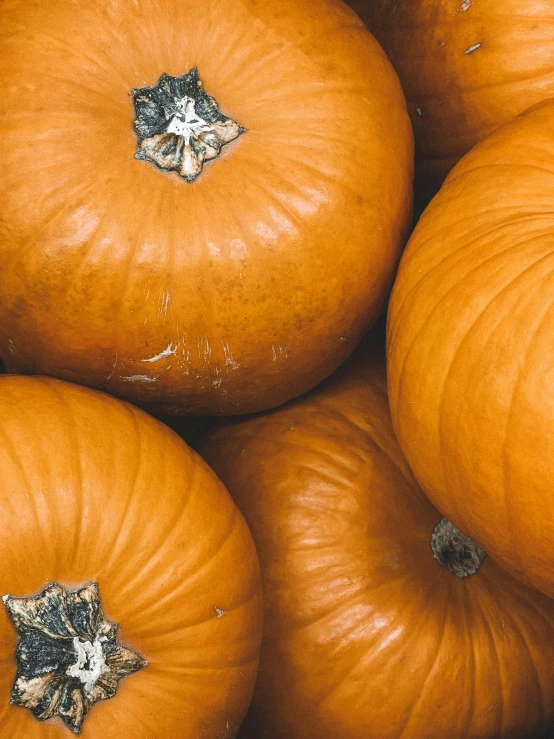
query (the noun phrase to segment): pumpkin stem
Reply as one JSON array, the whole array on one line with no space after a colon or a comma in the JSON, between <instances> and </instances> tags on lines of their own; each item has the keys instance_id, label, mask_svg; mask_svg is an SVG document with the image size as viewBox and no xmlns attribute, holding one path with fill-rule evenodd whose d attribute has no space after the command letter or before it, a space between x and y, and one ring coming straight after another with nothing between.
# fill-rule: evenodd
<instances>
[{"instance_id":1,"label":"pumpkin stem","mask_svg":"<svg viewBox=\"0 0 554 739\"><path fill-rule=\"evenodd\" d=\"M181 77L172 77L163 73L155 85L131 90L135 111L134 128L137 134L138 146L135 158L153 163L164 171L176 171L188 182L193 182L202 171L204 162L218 157L223 146L240 136L245 130L238 123L220 113L217 101L206 93L196 68Z\"/></svg>"},{"instance_id":2,"label":"pumpkin stem","mask_svg":"<svg viewBox=\"0 0 554 739\"><path fill-rule=\"evenodd\" d=\"M435 558L441 566L447 569L458 577L463 578L476 574L487 555L485 551L476 544L472 539L468 537L444 517L436 527L432 535L430 544Z\"/></svg>"},{"instance_id":3,"label":"pumpkin stem","mask_svg":"<svg viewBox=\"0 0 554 739\"><path fill-rule=\"evenodd\" d=\"M79 733L89 709L95 702L113 697L120 679L144 667L147 663L141 656L117 641L117 625L105 619L100 603L97 583L91 583L73 591L65 589L56 583L51 583L35 596L24 598L15 598L9 595L3 596L3 602L18 635L15 657L18 670L9 702L29 709L40 721L59 716L73 733Z\"/></svg>"}]
</instances>

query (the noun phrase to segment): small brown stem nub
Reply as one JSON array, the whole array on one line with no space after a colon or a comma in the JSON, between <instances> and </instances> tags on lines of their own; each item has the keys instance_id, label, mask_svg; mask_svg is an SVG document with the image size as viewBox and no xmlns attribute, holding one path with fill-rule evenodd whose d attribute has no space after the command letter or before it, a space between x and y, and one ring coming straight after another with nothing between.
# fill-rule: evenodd
<instances>
[{"instance_id":1,"label":"small brown stem nub","mask_svg":"<svg viewBox=\"0 0 554 739\"><path fill-rule=\"evenodd\" d=\"M486 552L444 517L436 527L432 535L430 544L435 558L441 566L447 569L459 578L465 578L477 573L486 557Z\"/></svg>"}]
</instances>

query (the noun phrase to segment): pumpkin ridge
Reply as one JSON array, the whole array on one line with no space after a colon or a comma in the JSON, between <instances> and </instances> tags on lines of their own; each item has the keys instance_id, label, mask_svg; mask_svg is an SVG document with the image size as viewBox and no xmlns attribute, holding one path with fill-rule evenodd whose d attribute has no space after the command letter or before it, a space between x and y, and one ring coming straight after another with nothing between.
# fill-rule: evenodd
<instances>
[{"instance_id":1,"label":"pumpkin ridge","mask_svg":"<svg viewBox=\"0 0 554 739\"><path fill-rule=\"evenodd\" d=\"M74 501L76 505L75 514L75 526L72 550L75 554L80 551L84 517L84 511L82 502L83 478L82 450L79 444L77 458L77 484L78 488L75 492ZM67 418L68 430L68 437L78 439L78 425L75 418L74 411L68 398L61 390L57 383L51 383L48 387L52 394L57 400L60 406L67 411L62 417Z\"/></svg>"},{"instance_id":2,"label":"pumpkin ridge","mask_svg":"<svg viewBox=\"0 0 554 739\"><path fill-rule=\"evenodd\" d=\"M149 200L148 206L141 215L140 225L134 228L133 237L130 243L124 258L120 260L119 266L119 273L124 275L124 282L119 287L116 305L116 315L121 316L126 307L125 301L127 293L134 288L133 281L134 274L131 268L140 255L141 248L144 244L144 236L150 224L150 216L160 207L161 195L160 191L155 191L153 195ZM162 250L167 264L170 258L172 242L170 247ZM112 323L112 335L115 335L118 329L119 320L115 319ZM158 268L153 270L154 275L158 274L164 270ZM118 342L112 341L111 343L114 347L118 347Z\"/></svg>"},{"instance_id":3,"label":"pumpkin ridge","mask_svg":"<svg viewBox=\"0 0 554 739\"><path fill-rule=\"evenodd\" d=\"M433 305L431 310L426 317L426 321L421 321L421 325L416 332L405 354L396 384L398 388L403 384L404 372L408 364L408 357L413 349L417 348L419 338L427 330L427 322L443 307L443 303L449 300L452 293L456 291L470 275L474 275L487 264L498 259L502 259L502 255L515 247L511 244L500 251L488 256L484 261L472 266L470 270L461 275L457 281L450 284L448 288ZM431 281L431 275L442 265L451 258L459 256L459 261L463 262L463 253L460 257L457 252L463 252L463 245L457 250L447 254L425 274L421 275L413 286L402 296L402 300L395 312L400 313L411 297L419 292L425 282ZM483 312L479 312L472 322L465 335L460 338L460 343L453 355L451 364L443 382L443 390L447 383L456 357L461 350L461 346L467 338L468 333L481 318ZM492 297L487 305L491 303L503 293L504 289L517 282L518 275L501 288L496 295ZM393 322L389 320L389 336L387 340L389 345L393 345L396 339ZM401 322L395 315L397 323L397 331L400 330ZM444 391L440 395L444 398Z\"/></svg>"},{"instance_id":4,"label":"pumpkin ridge","mask_svg":"<svg viewBox=\"0 0 554 739\"><path fill-rule=\"evenodd\" d=\"M400 735L396 739L402 739L409 727L410 721L419 703L423 698L425 687L439 662L442 650L444 646L447 627L449 621L451 608L450 604L453 597L454 582L450 581L445 590L445 595L443 599L442 616L442 623L441 628L437 631L440 635L433 660L427 670L427 675L415 701L410 705L407 718ZM438 584L434 590L435 594L439 589Z\"/></svg>"},{"instance_id":5,"label":"pumpkin ridge","mask_svg":"<svg viewBox=\"0 0 554 739\"><path fill-rule=\"evenodd\" d=\"M511 490L510 476L508 472L509 453L507 448L508 444L510 427L513 422L514 414L514 403L522 382L522 377L528 356L532 349L535 338L540 332L554 305L553 299L545 308L528 339L528 344L523 353L517 378L513 386L506 416L506 430L502 446L501 463L504 497L504 507L509 523L506 527L506 531L510 535L512 544L511 549L517 567L523 572L525 561L524 553L525 549L524 543L525 535L521 536L518 530L518 521L512 506L506 505L506 501L511 497L513 502L514 496Z\"/></svg>"},{"instance_id":6,"label":"pumpkin ridge","mask_svg":"<svg viewBox=\"0 0 554 739\"><path fill-rule=\"evenodd\" d=\"M15 464L27 490L32 490L31 482L16 448L9 435L0 423L0 436L3 446L7 449L10 454L11 459ZM48 551L48 547L49 537L46 533L39 513L38 502L33 496L29 496L28 503L33 512L36 523L37 530L39 531L42 538L42 542L38 542L41 546L42 551Z\"/></svg>"},{"instance_id":7,"label":"pumpkin ridge","mask_svg":"<svg viewBox=\"0 0 554 739\"><path fill-rule=\"evenodd\" d=\"M101 64L99 60L93 56L85 54L82 48L78 48L67 43L56 37L46 34L42 31L33 33L33 39L44 39L70 51L74 55L80 58L86 62L91 63L98 68L98 70L103 77L109 76L110 78L118 72L114 65L106 66ZM104 93L104 95L108 100L110 98ZM118 104L120 105L121 101L117 100ZM47 75L48 71L46 68L45 72ZM112 102L116 102L115 97Z\"/></svg>"},{"instance_id":8,"label":"pumpkin ridge","mask_svg":"<svg viewBox=\"0 0 554 739\"><path fill-rule=\"evenodd\" d=\"M505 615L509 621L513 624L514 630L519 636L524 646L529 658L528 663L531 673L535 677L536 683L537 693L539 697L540 711L540 720L539 725L546 724L548 717L548 712L546 706L545 699L546 691L544 691L537 667L532 657L532 653L527 639L524 634L524 629L521 628L520 623L516 620L516 616L513 611L507 610ZM537 602L536 606L540 605Z\"/></svg>"},{"instance_id":9,"label":"pumpkin ridge","mask_svg":"<svg viewBox=\"0 0 554 739\"><path fill-rule=\"evenodd\" d=\"M109 550L110 554L105 562L105 567L108 572L113 568L112 562L116 562L121 555L117 548L120 541L124 536L125 529L124 523L128 518L131 507L135 499L136 485L139 478L145 455L141 454L142 444L142 436L140 432L140 426L134 410L130 405L123 403L135 434L136 460L134 466L130 484L128 487L128 496L122 508L120 523L116 529L114 538L110 543Z\"/></svg>"},{"instance_id":10,"label":"pumpkin ridge","mask_svg":"<svg viewBox=\"0 0 554 739\"><path fill-rule=\"evenodd\" d=\"M361 419L364 425L359 425L356 421L345 415L331 404L325 404L324 402L321 404L325 406L327 413L331 412L332 414L346 422L346 424L354 430L358 431L365 441L369 440L376 451L395 468L402 478L406 478L408 472L408 468L402 469L397 460L391 457L385 448L383 444L378 441L378 433L374 425L370 425L365 419ZM392 436L392 432L384 425L385 430Z\"/></svg>"},{"instance_id":11,"label":"pumpkin ridge","mask_svg":"<svg viewBox=\"0 0 554 739\"><path fill-rule=\"evenodd\" d=\"M83 186L75 188L69 195L67 203L60 209L51 214L32 234L19 245L17 249L13 249L0 263L2 270L17 258L21 258L24 251L35 244L36 240L50 227L56 225L58 218L62 218L70 210L74 208L75 204L74 198L89 194L92 189L96 186L103 186L112 175L112 171L116 171L117 167L114 166L113 170L99 181L87 182Z\"/></svg>"},{"instance_id":12,"label":"pumpkin ridge","mask_svg":"<svg viewBox=\"0 0 554 739\"><path fill-rule=\"evenodd\" d=\"M165 596L162 593L152 605L156 610L166 605L173 598L178 597L181 590L185 590L190 584L190 581L199 576L203 570L212 565L213 561L231 540L231 536L240 520L237 512L233 508L232 513L231 524L225 536L221 538L216 547L202 561L201 565L191 572L176 585L168 582L167 585L168 592ZM154 560L154 567L158 562L152 558L142 570L137 570L136 577L138 579L148 572L148 568ZM143 617L152 612L147 609L143 609L141 613ZM133 588L134 579L126 583L131 591ZM157 550L163 558L163 546ZM178 517L180 521L182 517Z\"/></svg>"}]
</instances>

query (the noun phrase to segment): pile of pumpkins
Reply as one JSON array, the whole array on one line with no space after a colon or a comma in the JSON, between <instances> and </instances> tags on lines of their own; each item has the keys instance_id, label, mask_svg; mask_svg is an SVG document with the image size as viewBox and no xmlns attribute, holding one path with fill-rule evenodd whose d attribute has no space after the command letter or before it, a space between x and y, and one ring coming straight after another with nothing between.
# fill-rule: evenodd
<instances>
[{"instance_id":1,"label":"pile of pumpkins","mask_svg":"<svg viewBox=\"0 0 554 739\"><path fill-rule=\"evenodd\" d=\"M5 739L298 739L552 739L554 729L554 99L554 0L350 0L175 0L8 0L0 5L0 129L4 148L0 195L0 529L0 736Z\"/></svg>"}]
</instances>

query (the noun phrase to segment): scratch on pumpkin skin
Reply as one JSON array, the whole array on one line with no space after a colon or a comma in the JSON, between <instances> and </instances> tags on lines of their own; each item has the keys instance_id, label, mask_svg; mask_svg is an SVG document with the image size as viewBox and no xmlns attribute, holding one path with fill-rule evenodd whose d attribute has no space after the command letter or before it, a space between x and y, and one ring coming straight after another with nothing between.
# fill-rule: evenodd
<instances>
[{"instance_id":1,"label":"scratch on pumpkin skin","mask_svg":"<svg viewBox=\"0 0 554 739\"><path fill-rule=\"evenodd\" d=\"M150 377L146 375L135 375L131 376L122 376L121 379L127 382L140 382L151 383L156 382L158 378Z\"/></svg>"},{"instance_id":2,"label":"scratch on pumpkin skin","mask_svg":"<svg viewBox=\"0 0 554 739\"><path fill-rule=\"evenodd\" d=\"M462 12L466 11L471 7L472 1L473 0L463 0L460 9Z\"/></svg>"},{"instance_id":3,"label":"scratch on pumpkin skin","mask_svg":"<svg viewBox=\"0 0 554 739\"><path fill-rule=\"evenodd\" d=\"M226 366L232 369L238 369L240 366L240 364L234 360L227 341L221 341L225 358L225 366Z\"/></svg>"},{"instance_id":4,"label":"scratch on pumpkin skin","mask_svg":"<svg viewBox=\"0 0 554 739\"><path fill-rule=\"evenodd\" d=\"M223 379L218 368L216 366L215 371L215 377L211 378L211 383L213 387L218 388L222 385Z\"/></svg>"},{"instance_id":5,"label":"scratch on pumpkin skin","mask_svg":"<svg viewBox=\"0 0 554 739\"><path fill-rule=\"evenodd\" d=\"M203 356L204 362L209 363L212 352L212 348L211 347L208 339L199 337L198 340L198 349L199 357Z\"/></svg>"},{"instance_id":6,"label":"scratch on pumpkin skin","mask_svg":"<svg viewBox=\"0 0 554 739\"><path fill-rule=\"evenodd\" d=\"M474 45L469 47L464 53L464 55L468 55L472 53L478 49L481 48L482 44L480 43L478 43Z\"/></svg>"},{"instance_id":7,"label":"scratch on pumpkin skin","mask_svg":"<svg viewBox=\"0 0 554 739\"><path fill-rule=\"evenodd\" d=\"M18 356L19 354L18 350L13 340L9 339L11 340L8 340L8 349L10 353L14 356Z\"/></svg>"},{"instance_id":8,"label":"scratch on pumpkin skin","mask_svg":"<svg viewBox=\"0 0 554 739\"><path fill-rule=\"evenodd\" d=\"M115 371L118 361L118 356L116 353L113 365L111 371L107 377L107 381L110 381Z\"/></svg>"},{"instance_id":9,"label":"scratch on pumpkin skin","mask_svg":"<svg viewBox=\"0 0 554 739\"><path fill-rule=\"evenodd\" d=\"M150 358L141 360L143 362L153 363L170 356L176 355L177 350L179 345L176 345L174 349L172 341L165 350L154 356Z\"/></svg>"},{"instance_id":10,"label":"scratch on pumpkin skin","mask_svg":"<svg viewBox=\"0 0 554 739\"><path fill-rule=\"evenodd\" d=\"M162 292L161 296L160 307L158 312L164 315L164 318L167 317L168 308L170 300L170 294L169 290Z\"/></svg>"}]
</instances>

